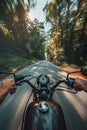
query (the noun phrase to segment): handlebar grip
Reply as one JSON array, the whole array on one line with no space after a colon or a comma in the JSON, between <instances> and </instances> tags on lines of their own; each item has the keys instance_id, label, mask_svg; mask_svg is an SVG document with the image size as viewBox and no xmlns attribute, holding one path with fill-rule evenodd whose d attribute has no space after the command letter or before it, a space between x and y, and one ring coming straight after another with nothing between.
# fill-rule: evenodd
<instances>
[{"instance_id":1,"label":"handlebar grip","mask_svg":"<svg viewBox=\"0 0 87 130\"><path fill-rule=\"evenodd\" d=\"M70 86L72 89L75 82L75 79L73 78L68 78L67 82L68 86Z\"/></svg>"}]
</instances>

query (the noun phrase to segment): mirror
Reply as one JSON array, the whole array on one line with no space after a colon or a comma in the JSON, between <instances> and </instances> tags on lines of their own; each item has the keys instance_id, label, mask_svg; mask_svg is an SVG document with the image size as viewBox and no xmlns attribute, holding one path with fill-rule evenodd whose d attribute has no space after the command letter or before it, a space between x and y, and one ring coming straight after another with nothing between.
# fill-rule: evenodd
<instances>
[{"instance_id":1,"label":"mirror","mask_svg":"<svg viewBox=\"0 0 87 130\"><path fill-rule=\"evenodd\" d=\"M86 76L87 76L87 65L83 66L81 68L81 73Z\"/></svg>"}]
</instances>

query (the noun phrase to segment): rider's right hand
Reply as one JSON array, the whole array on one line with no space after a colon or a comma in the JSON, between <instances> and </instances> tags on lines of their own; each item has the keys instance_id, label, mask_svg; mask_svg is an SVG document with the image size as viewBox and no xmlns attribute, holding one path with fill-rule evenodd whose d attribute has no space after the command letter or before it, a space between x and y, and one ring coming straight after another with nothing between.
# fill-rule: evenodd
<instances>
[{"instance_id":1,"label":"rider's right hand","mask_svg":"<svg viewBox=\"0 0 87 130\"><path fill-rule=\"evenodd\" d=\"M75 81L74 85L73 86L75 90L79 90L79 91L83 90L87 92L87 81L80 78L76 78Z\"/></svg>"}]
</instances>

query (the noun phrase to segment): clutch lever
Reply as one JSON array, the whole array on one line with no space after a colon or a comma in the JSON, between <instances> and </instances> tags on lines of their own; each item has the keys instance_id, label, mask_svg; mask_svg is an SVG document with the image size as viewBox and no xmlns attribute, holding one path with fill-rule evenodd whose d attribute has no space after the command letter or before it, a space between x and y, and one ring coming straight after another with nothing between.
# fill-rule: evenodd
<instances>
[{"instance_id":1,"label":"clutch lever","mask_svg":"<svg viewBox=\"0 0 87 130\"><path fill-rule=\"evenodd\" d=\"M16 76L15 74L15 81L16 83L21 81L24 80L25 77L32 76L30 75L18 75Z\"/></svg>"}]
</instances>

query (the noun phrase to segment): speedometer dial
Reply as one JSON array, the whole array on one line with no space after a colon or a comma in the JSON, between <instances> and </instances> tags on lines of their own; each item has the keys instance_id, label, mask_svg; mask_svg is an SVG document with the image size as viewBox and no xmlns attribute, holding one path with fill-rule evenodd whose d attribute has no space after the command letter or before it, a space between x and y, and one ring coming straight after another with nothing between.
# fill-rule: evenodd
<instances>
[{"instance_id":1,"label":"speedometer dial","mask_svg":"<svg viewBox=\"0 0 87 130\"><path fill-rule=\"evenodd\" d=\"M49 82L49 78L45 75L43 74L39 76L38 79L38 83L41 84L45 85L46 84Z\"/></svg>"}]
</instances>

